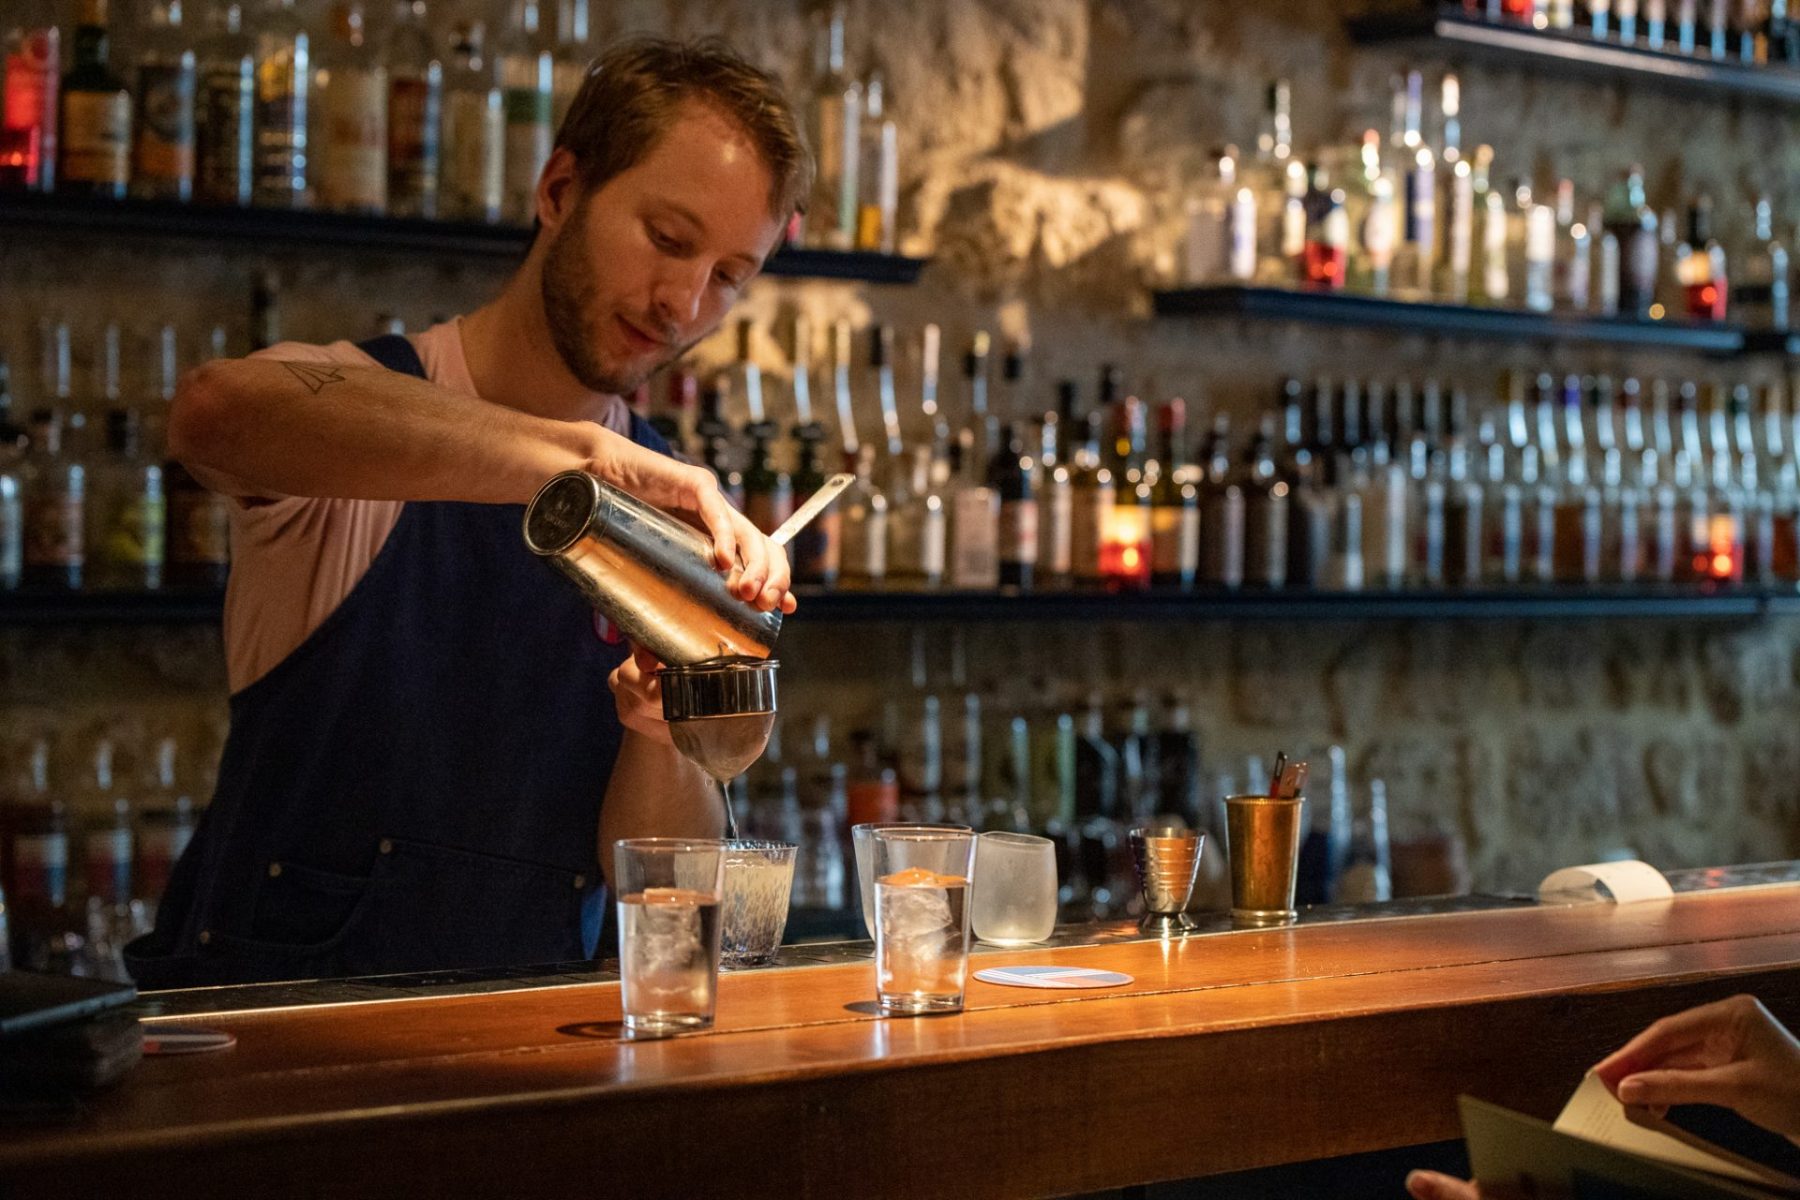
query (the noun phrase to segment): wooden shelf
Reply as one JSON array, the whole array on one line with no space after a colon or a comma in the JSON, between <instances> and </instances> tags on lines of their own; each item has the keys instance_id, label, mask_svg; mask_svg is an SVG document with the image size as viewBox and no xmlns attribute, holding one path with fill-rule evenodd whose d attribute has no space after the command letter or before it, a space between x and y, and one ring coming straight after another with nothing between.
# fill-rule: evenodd
<instances>
[{"instance_id":1,"label":"wooden shelf","mask_svg":"<svg viewBox=\"0 0 1800 1200\"><path fill-rule=\"evenodd\" d=\"M1340 621L1345 620L1474 620L1612 618L1748 619L1771 614L1800 615L1800 587L1781 585L1707 589L1690 586L1619 586L1596 588L1548 588L1499 591L1289 592L1198 590L993 592L799 589L800 611L788 621L793 626L869 622L973 623L1054 621L1189 622L1216 620ZM222 610L221 592L167 590L159 592L16 592L0 594L0 627L168 625L217 622Z\"/></svg>"},{"instance_id":2,"label":"wooden shelf","mask_svg":"<svg viewBox=\"0 0 1800 1200\"><path fill-rule=\"evenodd\" d=\"M1735 97L1784 105L1800 105L1800 70L1784 66L1765 66L1649 48L1645 45L1596 40L1584 31L1550 31L1472 18L1455 9L1424 9L1420 11L1376 14L1349 21L1351 38L1362 45L1382 45L1527 68L1542 74L1609 82L1629 82L1718 97Z\"/></svg>"},{"instance_id":3,"label":"wooden shelf","mask_svg":"<svg viewBox=\"0 0 1800 1200\"><path fill-rule=\"evenodd\" d=\"M1311 291L1242 285L1219 285L1158 292L1154 294L1155 312L1164 317L1226 317L1322 324L1449 337L1554 342L1580 342L1669 349L1719 355L1737 354L1744 348L1745 334L1739 326L1721 323L1699 323L1481 307L1368 296L1338 291Z\"/></svg>"},{"instance_id":4,"label":"wooden shelf","mask_svg":"<svg viewBox=\"0 0 1800 1200\"><path fill-rule=\"evenodd\" d=\"M151 240L200 240L277 252L329 249L508 260L520 258L529 242L530 231L514 226L308 211L105 200L16 193L0 195L0 238L33 233L70 233ZM785 248L773 256L762 273L776 277L829 279L881 284L914 284L927 260L869 252Z\"/></svg>"}]
</instances>

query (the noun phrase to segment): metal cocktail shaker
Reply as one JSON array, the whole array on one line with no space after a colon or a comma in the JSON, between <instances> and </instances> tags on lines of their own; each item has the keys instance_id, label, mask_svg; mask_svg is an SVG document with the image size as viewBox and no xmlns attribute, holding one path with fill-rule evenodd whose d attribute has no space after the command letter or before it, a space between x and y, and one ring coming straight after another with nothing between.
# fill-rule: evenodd
<instances>
[{"instance_id":1,"label":"metal cocktail shaker","mask_svg":"<svg viewBox=\"0 0 1800 1200\"><path fill-rule=\"evenodd\" d=\"M689 667L722 659L767 659L772 654L783 621L779 611L764 612L735 596L714 564L711 540L673 516L578 470L557 475L544 485L525 510L524 535L527 546L570 579L625 636L670 668Z\"/></svg>"}]
</instances>

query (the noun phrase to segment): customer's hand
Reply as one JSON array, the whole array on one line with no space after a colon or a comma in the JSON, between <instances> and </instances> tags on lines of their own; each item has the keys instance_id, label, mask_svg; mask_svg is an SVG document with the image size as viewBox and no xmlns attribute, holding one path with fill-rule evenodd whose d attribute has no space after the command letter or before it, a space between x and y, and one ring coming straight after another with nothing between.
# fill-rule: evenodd
<instances>
[{"instance_id":1,"label":"customer's hand","mask_svg":"<svg viewBox=\"0 0 1800 1200\"><path fill-rule=\"evenodd\" d=\"M713 538L715 567L732 573L732 590L739 598L766 611L778 608L787 614L795 610L795 602L789 590L791 578L787 554L726 501L713 473L704 467L685 464L645 448L613 432L599 428L594 452L586 468L589 473L651 504L693 520Z\"/></svg>"},{"instance_id":2,"label":"customer's hand","mask_svg":"<svg viewBox=\"0 0 1800 1200\"><path fill-rule=\"evenodd\" d=\"M1664 1109L1675 1104L1702 1103L1727 1106L1757 1124L1800 1142L1800 1043L1755 997L1741 995L1662 1018L1593 1068L1621 1103Z\"/></svg>"},{"instance_id":3,"label":"customer's hand","mask_svg":"<svg viewBox=\"0 0 1800 1200\"><path fill-rule=\"evenodd\" d=\"M665 745L674 745L670 729L662 714L661 686L658 674L662 665L647 651L634 646L630 657L611 673L608 681L615 698L621 724L627 729Z\"/></svg>"},{"instance_id":4,"label":"customer's hand","mask_svg":"<svg viewBox=\"0 0 1800 1200\"><path fill-rule=\"evenodd\" d=\"M1416 1170L1408 1174L1405 1183L1408 1194L1416 1200L1480 1200L1479 1186L1473 1181L1463 1180L1436 1171Z\"/></svg>"}]
</instances>

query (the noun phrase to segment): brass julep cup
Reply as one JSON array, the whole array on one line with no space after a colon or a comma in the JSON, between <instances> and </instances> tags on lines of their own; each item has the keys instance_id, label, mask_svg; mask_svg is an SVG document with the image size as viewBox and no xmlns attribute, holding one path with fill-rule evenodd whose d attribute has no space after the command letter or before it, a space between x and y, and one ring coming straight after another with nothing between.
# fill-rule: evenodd
<instances>
[{"instance_id":1,"label":"brass julep cup","mask_svg":"<svg viewBox=\"0 0 1800 1200\"><path fill-rule=\"evenodd\" d=\"M1304 828L1302 820L1304 798L1287 799L1263 795L1226 798L1228 847L1232 892L1232 917L1235 924L1256 927L1279 926L1296 922L1298 914L1295 902L1298 854Z\"/></svg>"},{"instance_id":2,"label":"brass julep cup","mask_svg":"<svg viewBox=\"0 0 1800 1200\"><path fill-rule=\"evenodd\" d=\"M1144 899L1146 911L1139 924L1140 931L1167 934L1193 929L1193 924L1184 912L1191 898L1204 841L1204 834L1181 826L1148 826L1130 829L1129 838L1135 870Z\"/></svg>"}]
</instances>

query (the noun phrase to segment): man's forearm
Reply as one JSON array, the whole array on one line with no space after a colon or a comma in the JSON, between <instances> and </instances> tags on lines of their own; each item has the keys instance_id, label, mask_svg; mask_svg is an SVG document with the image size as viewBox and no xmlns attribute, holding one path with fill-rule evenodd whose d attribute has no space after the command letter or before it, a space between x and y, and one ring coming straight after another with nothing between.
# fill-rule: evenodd
<instances>
[{"instance_id":1,"label":"man's forearm","mask_svg":"<svg viewBox=\"0 0 1800 1200\"><path fill-rule=\"evenodd\" d=\"M723 835L724 815L718 784L670 745L627 730L607 787L599 824L599 854L603 872L610 878L612 871L612 844L620 839L638 837L673 837L716 838Z\"/></svg>"},{"instance_id":2,"label":"man's forearm","mask_svg":"<svg viewBox=\"0 0 1800 1200\"><path fill-rule=\"evenodd\" d=\"M259 359L217 361L198 368L183 381L169 418L171 452L208 484L236 495L286 495L383 500L454 500L495 503L524 503L551 474L582 467L595 456L597 439L610 436L593 424L537 417L381 368Z\"/></svg>"}]
</instances>

